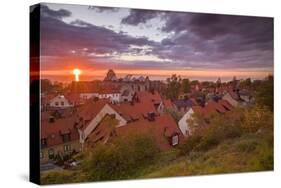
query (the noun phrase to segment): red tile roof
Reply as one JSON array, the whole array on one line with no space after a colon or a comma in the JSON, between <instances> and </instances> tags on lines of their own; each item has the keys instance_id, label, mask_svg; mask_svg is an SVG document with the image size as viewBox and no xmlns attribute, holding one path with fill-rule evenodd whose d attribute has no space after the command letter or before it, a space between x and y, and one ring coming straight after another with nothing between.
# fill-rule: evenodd
<instances>
[{"instance_id":1,"label":"red tile roof","mask_svg":"<svg viewBox=\"0 0 281 188\"><path fill-rule=\"evenodd\" d=\"M174 108L174 105L170 99L168 99L164 98L163 101L165 107L170 109Z\"/></svg>"},{"instance_id":2,"label":"red tile roof","mask_svg":"<svg viewBox=\"0 0 281 188\"><path fill-rule=\"evenodd\" d=\"M79 81L81 82L73 82L71 88L71 92L74 93L93 93L106 94L119 93L120 91L120 86L111 84L104 84L97 82Z\"/></svg>"},{"instance_id":3,"label":"red tile roof","mask_svg":"<svg viewBox=\"0 0 281 188\"><path fill-rule=\"evenodd\" d=\"M214 111L221 113L225 113L226 111L226 110L223 106L216 102L212 100L209 100L206 105L205 108L206 111L209 112L216 112Z\"/></svg>"},{"instance_id":4,"label":"red tile roof","mask_svg":"<svg viewBox=\"0 0 281 188\"><path fill-rule=\"evenodd\" d=\"M152 92L144 91L140 91L142 92L138 92L136 93L138 97L141 101L146 101L160 103L162 101L161 94L160 96L159 92L156 91Z\"/></svg>"},{"instance_id":5,"label":"red tile roof","mask_svg":"<svg viewBox=\"0 0 281 188\"><path fill-rule=\"evenodd\" d=\"M90 146L94 145L98 142L101 142L106 143L108 139L110 139L114 134L114 127L115 125L113 121L116 121L116 124L118 124L118 120L117 120L113 117L109 116L105 116L101 122L99 124L91 133L88 137L87 139L87 143L91 145Z\"/></svg>"},{"instance_id":6,"label":"red tile roof","mask_svg":"<svg viewBox=\"0 0 281 188\"><path fill-rule=\"evenodd\" d=\"M154 121L149 121L143 118L137 121L129 123L127 125L116 128L117 136L125 136L129 134L137 133L144 134L150 134L154 137L157 144L160 148L160 149L165 150L171 148L170 142L169 138L175 134L179 134L179 140L183 139L183 136L176 123L174 119L168 114L165 114L160 116L156 116Z\"/></svg>"},{"instance_id":7,"label":"red tile roof","mask_svg":"<svg viewBox=\"0 0 281 188\"><path fill-rule=\"evenodd\" d=\"M219 100L218 103L228 109L231 110L234 108L228 101L224 100Z\"/></svg>"},{"instance_id":8,"label":"red tile roof","mask_svg":"<svg viewBox=\"0 0 281 188\"><path fill-rule=\"evenodd\" d=\"M228 92L233 99L238 100L239 100L239 95L235 92L231 90L228 90Z\"/></svg>"},{"instance_id":9,"label":"red tile roof","mask_svg":"<svg viewBox=\"0 0 281 188\"><path fill-rule=\"evenodd\" d=\"M224 114L224 113L228 112L228 111L233 109L233 107L225 100L219 100L218 102L212 101L214 100L209 100L204 107L198 106L193 106L192 108L195 112L200 114L207 118L208 117L213 114L220 113Z\"/></svg>"},{"instance_id":10,"label":"red tile roof","mask_svg":"<svg viewBox=\"0 0 281 188\"><path fill-rule=\"evenodd\" d=\"M74 125L75 125L76 117L74 116L72 117L65 118L59 119L54 119L56 120L52 123L47 120L41 121L41 139L47 139L47 147L53 146L56 145L63 144L62 134L65 134L70 133L70 141L78 141L79 139L79 134L77 130Z\"/></svg>"},{"instance_id":11,"label":"red tile roof","mask_svg":"<svg viewBox=\"0 0 281 188\"><path fill-rule=\"evenodd\" d=\"M154 105L155 101L161 101L161 97L157 91L153 94L149 92L138 92L139 102L129 103L129 102L118 104L107 104L112 108L125 119L129 122L125 125L117 128L116 129L117 136L121 136L129 134L133 132L136 133L152 133L161 149L167 149L171 147L169 143L170 142L168 137L170 137L174 134L179 134L181 140L182 135L174 119L168 114L164 114L160 116L157 112ZM98 141L104 141L109 139L112 135L112 131L102 121L93 132L89 135L88 139L90 143L94 143ZM150 121L144 117L151 112L155 113L154 121Z\"/></svg>"},{"instance_id":12,"label":"red tile roof","mask_svg":"<svg viewBox=\"0 0 281 188\"><path fill-rule=\"evenodd\" d=\"M70 93L71 94L67 94L63 96L70 102L74 104L78 104L83 102L83 101L78 94Z\"/></svg>"},{"instance_id":13,"label":"red tile roof","mask_svg":"<svg viewBox=\"0 0 281 188\"><path fill-rule=\"evenodd\" d=\"M107 103L109 103L109 100L107 99L100 99L96 101L92 100L87 101L87 103L80 108L78 114L78 116L83 118L83 120L87 120L85 121L91 120L96 116Z\"/></svg>"}]
</instances>

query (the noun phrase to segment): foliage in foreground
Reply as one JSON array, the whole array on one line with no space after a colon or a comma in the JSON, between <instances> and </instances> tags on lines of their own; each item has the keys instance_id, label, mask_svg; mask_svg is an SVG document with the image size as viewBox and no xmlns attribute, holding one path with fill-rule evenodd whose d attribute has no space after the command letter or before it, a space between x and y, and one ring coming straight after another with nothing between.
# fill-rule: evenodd
<instances>
[{"instance_id":1,"label":"foliage in foreground","mask_svg":"<svg viewBox=\"0 0 281 188\"><path fill-rule=\"evenodd\" d=\"M109 144L99 144L91 151L77 157L83 160L82 168L77 171L67 171L57 172L43 173L42 178L42 184L72 182L95 181L112 180L127 179L131 178L136 177L139 172L148 166L154 163L156 158L159 153L159 148L157 147L153 138L151 135L146 135L135 134L117 139L113 142Z\"/></svg>"},{"instance_id":2,"label":"foliage in foreground","mask_svg":"<svg viewBox=\"0 0 281 188\"><path fill-rule=\"evenodd\" d=\"M141 178L148 178L165 177L178 176L201 175L211 174L226 173L236 173L240 172L261 171L273 170L273 141L272 132L268 131L260 133L252 133L246 134L240 137L223 141L215 147L207 151L192 151L187 155L183 156L180 160L175 163L170 164L146 174Z\"/></svg>"},{"instance_id":3,"label":"foliage in foreground","mask_svg":"<svg viewBox=\"0 0 281 188\"><path fill-rule=\"evenodd\" d=\"M83 171L89 174L89 178L93 181L102 180L108 180L127 179L136 176L137 172L141 169L153 163L154 160L159 151L152 137L144 135L135 135L137 134L116 140L114 143L105 145L103 144L98 145L90 154L85 161L83 167Z\"/></svg>"},{"instance_id":4,"label":"foliage in foreground","mask_svg":"<svg viewBox=\"0 0 281 188\"><path fill-rule=\"evenodd\" d=\"M256 106L248 109L240 109L232 112L231 114L232 118L229 118L229 116L214 115L209 118L208 124L204 123L204 118L197 115L194 116L193 122L190 122L191 127L195 127L194 133L190 136L186 140L180 147L180 151L182 155L188 154L193 151L206 151L216 146L222 142L228 139L233 139L249 133L255 133L258 131L270 130L269 131L273 132L273 113L265 107Z\"/></svg>"}]
</instances>

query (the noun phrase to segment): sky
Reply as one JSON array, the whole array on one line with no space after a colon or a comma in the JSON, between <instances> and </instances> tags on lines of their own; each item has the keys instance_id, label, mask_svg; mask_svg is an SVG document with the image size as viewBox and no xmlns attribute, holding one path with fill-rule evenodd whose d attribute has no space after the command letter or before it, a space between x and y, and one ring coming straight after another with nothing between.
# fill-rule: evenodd
<instances>
[{"instance_id":1,"label":"sky","mask_svg":"<svg viewBox=\"0 0 281 188\"><path fill-rule=\"evenodd\" d=\"M113 69L119 78L128 74L147 75L152 79L165 79L173 74L177 74L191 79L208 80L215 80L220 77L224 80L229 80L233 77L259 79L273 73L273 19L265 17L255 17L179 12L135 9L100 7L80 5L54 4L44 3L41 7L41 45L41 77L59 81L73 81L72 69L77 68L82 72L80 80L86 80L103 79L108 69Z\"/></svg>"}]
</instances>

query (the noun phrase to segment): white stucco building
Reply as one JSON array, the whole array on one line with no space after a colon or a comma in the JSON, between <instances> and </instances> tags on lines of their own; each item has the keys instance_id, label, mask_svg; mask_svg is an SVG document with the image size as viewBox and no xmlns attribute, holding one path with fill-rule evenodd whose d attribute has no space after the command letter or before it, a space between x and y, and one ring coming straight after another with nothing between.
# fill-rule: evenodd
<instances>
[{"instance_id":1,"label":"white stucco building","mask_svg":"<svg viewBox=\"0 0 281 188\"><path fill-rule=\"evenodd\" d=\"M178 124L179 128L183 134L183 135L187 137L188 136L191 134L191 128L189 126L188 120L192 118L192 116L194 113L193 109L191 108L190 108L179 121Z\"/></svg>"},{"instance_id":2,"label":"white stucco building","mask_svg":"<svg viewBox=\"0 0 281 188\"><path fill-rule=\"evenodd\" d=\"M66 99L64 95L59 95L50 100L49 105L50 103L50 107L64 108L73 107L73 105L67 98Z\"/></svg>"}]
</instances>

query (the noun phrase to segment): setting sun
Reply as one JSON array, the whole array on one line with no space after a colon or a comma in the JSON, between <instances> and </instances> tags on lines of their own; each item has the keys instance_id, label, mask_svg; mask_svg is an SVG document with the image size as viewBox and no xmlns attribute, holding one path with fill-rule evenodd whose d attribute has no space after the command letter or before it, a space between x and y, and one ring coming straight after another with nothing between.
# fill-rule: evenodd
<instances>
[{"instance_id":1,"label":"setting sun","mask_svg":"<svg viewBox=\"0 0 281 188\"><path fill-rule=\"evenodd\" d=\"M75 76L75 81L79 81L79 76L81 73L82 72L78 69L74 69L73 72L73 73Z\"/></svg>"}]
</instances>

